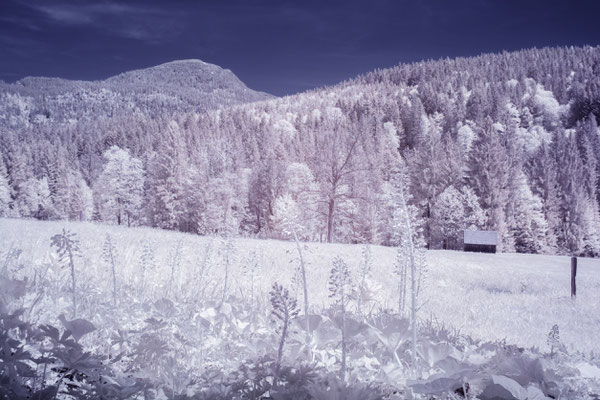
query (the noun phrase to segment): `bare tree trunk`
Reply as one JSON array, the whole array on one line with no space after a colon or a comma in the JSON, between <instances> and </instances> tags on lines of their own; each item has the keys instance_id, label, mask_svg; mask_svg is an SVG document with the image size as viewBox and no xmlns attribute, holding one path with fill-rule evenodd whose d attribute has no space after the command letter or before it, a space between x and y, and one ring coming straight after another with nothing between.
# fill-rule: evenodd
<instances>
[{"instance_id":1,"label":"bare tree trunk","mask_svg":"<svg viewBox=\"0 0 600 400\"><path fill-rule=\"evenodd\" d=\"M335 198L330 198L328 206L328 210L327 229L327 242L331 244L333 233L333 222L335 206Z\"/></svg>"},{"instance_id":2,"label":"bare tree trunk","mask_svg":"<svg viewBox=\"0 0 600 400\"><path fill-rule=\"evenodd\" d=\"M117 198L117 203L118 207L117 218L118 225L121 225L122 221L122 200L121 198Z\"/></svg>"},{"instance_id":3,"label":"bare tree trunk","mask_svg":"<svg viewBox=\"0 0 600 400\"><path fill-rule=\"evenodd\" d=\"M429 200L427 201L426 212L426 235L427 239L426 240L426 248L429 249L431 248L431 229L430 225L431 217L431 208Z\"/></svg>"}]
</instances>

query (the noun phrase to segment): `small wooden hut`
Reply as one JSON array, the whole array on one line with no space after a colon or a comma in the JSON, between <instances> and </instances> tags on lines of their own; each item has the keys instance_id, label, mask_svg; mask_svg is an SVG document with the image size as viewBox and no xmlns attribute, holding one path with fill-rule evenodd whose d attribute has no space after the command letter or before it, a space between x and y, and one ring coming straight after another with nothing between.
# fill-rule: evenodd
<instances>
[{"instance_id":1,"label":"small wooden hut","mask_svg":"<svg viewBox=\"0 0 600 400\"><path fill-rule=\"evenodd\" d=\"M498 235L496 231L464 230L464 252L473 252L496 253L497 249L498 239Z\"/></svg>"}]
</instances>

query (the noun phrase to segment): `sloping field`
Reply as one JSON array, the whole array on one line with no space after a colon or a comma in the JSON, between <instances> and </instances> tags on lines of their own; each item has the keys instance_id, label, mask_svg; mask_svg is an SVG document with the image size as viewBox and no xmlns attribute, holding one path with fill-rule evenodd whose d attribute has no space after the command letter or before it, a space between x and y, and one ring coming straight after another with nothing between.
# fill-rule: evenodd
<instances>
[{"instance_id":1,"label":"sloping field","mask_svg":"<svg viewBox=\"0 0 600 400\"><path fill-rule=\"evenodd\" d=\"M513 254L486 255L448 251L430 251L426 253L427 267L421 289L419 317L424 320L431 319L477 339L486 340L501 340L524 347L538 346L542 351L548 351L547 336L554 323L560 326L560 338L569 350L587 353L600 351L597 335L600 330L600 260L579 259L577 300L570 299L570 262L569 257ZM191 293L218 296L222 293L226 262L229 261L229 282L226 294L243 298L247 301L265 303L272 283L277 281L291 287L297 297L301 299L301 287L293 281L298 263L295 243L270 240L242 239L226 240L214 237L204 237L144 228L129 228L88 223L0 219L0 257L4 257L10 249L21 249L20 262L24 265L51 265L55 256L50 245L50 238L65 228L76 233L80 241L82 257L77 260L78 280L91 290L111 292L111 282L106 263L102 261L102 247L108 233L116 246L119 284L124 292L140 284L140 264L145 248L153 255L155 268L147 272L144 284L155 299L170 290L181 296ZM363 246L314 243L302 244L307 267L310 306L318 309L329 304L327 282L334 257L341 256L355 272L353 279L359 279ZM394 272L396 249L371 246L372 276L370 285L374 299L370 307L397 309L399 277ZM69 306L70 298L56 298L58 310ZM56 270L55 266L48 271L57 275L67 272Z\"/></svg>"}]
</instances>

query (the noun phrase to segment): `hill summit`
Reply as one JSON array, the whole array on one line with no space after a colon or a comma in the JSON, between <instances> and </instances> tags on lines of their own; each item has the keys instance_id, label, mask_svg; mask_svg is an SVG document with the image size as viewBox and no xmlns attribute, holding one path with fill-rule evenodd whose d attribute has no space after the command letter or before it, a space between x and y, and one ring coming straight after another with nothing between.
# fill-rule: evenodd
<instances>
[{"instance_id":1,"label":"hill summit","mask_svg":"<svg viewBox=\"0 0 600 400\"><path fill-rule=\"evenodd\" d=\"M162 112L172 113L191 112L202 112L233 105L270 99L271 95L249 89L232 71L200 60L179 60L148 68L130 71L100 81L86 81L44 77L26 77L12 84L0 83L0 108L5 118L0 118L0 125L4 123L12 128L20 128L31 123L60 123L83 119L110 117L120 114L142 114Z\"/></svg>"}]
</instances>

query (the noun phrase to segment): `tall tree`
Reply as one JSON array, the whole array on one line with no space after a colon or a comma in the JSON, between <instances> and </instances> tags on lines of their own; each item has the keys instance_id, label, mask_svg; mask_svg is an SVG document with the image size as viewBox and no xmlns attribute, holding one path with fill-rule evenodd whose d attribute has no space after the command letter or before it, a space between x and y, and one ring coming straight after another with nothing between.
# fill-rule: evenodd
<instances>
[{"instance_id":1,"label":"tall tree","mask_svg":"<svg viewBox=\"0 0 600 400\"><path fill-rule=\"evenodd\" d=\"M507 247L506 239L508 231L505 208L509 198L509 185L511 169L511 161L503 142L502 133L497 131L491 119L487 118L477 141L470 155L471 184L480 199L482 208L486 210L487 218L486 228L497 230L500 238L502 238L501 249Z\"/></svg>"},{"instance_id":2,"label":"tall tree","mask_svg":"<svg viewBox=\"0 0 600 400\"><path fill-rule=\"evenodd\" d=\"M559 244L570 254L575 255L582 253L584 246L584 228L587 224L584 220L584 214L587 200L584 186L580 180L583 173L583 164L577 146L575 135L566 133L556 135L556 151L557 163L559 166L557 179L561 189L559 194L561 223L560 223L558 232Z\"/></svg>"},{"instance_id":3,"label":"tall tree","mask_svg":"<svg viewBox=\"0 0 600 400\"><path fill-rule=\"evenodd\" d=\"M515 248L517 252L528 253L539 253L545 251L547 248L546 240L547 236L548 225L543 213L543 208L541 199L531 191L530 187L525 174L521 171L517 176L513 201L515 205L514 209L515 215L511 229L513 235L515 239Z\"/></svg>"},{"instance_id":4,"label":"tall tree","mask_svg":"<svg viewBox=\"0 0 600 400\"><path fill-rule=\"evenodd\" d=\"M439 195L448 187L454 184L459 184L463 176L462 152L459 144L443 136L443 116L437 113L427 119L427 129L421 141L408 157L408 163L410 167L412 193L416 204L421 208L425 222L425 239L428 248L432 243L433 208Z\"/></svg>"},{"instance_id":5,"label":"tall tree","mask_svg":"<svg viewBox=\"0 0 600 400\"><path fill-rule=\"evenodd\" d=\"M126 222L128 226L140 219L140 208L142 203L144 182L144 171L140 160L131 156L129 151L113 146L104 153L106 163L94 188L98 208L104 221L114 221L119 225Z\"/></svg>"},{"instance_id":6,"label":"tall tree","mask_svg":"<svg viewBox=\"0 0 600 400\"><path fill-rule=\"evenodd\" d=\"M534 195L539 196L542 202L542 211L548 227L546 234L545 243L546 247L542 251L546 253L555 254L558 250L557 233L559 232L561 223L557 160L553 150L553 146L543 143L536 153L532 156L527 165L528 177L531 184L531 189Z\"/></svg>"},{"instance_id":7,"label":"tall tree","mask_svg":"<svg viewBox=\"0 0 600 400\"><path fill-rule=\"evenodd\" d=\"M336 219L340 218L339 212L341 205L355 197L352 188L352 178L358 171L364 169L358 162L362 134L348 125L340 109L336 108L330 111L331 115L328 123L315 133L314 149L315 153L311 160L312 170L319 181L320 187L320 201L324 207L320 209L326 220L326 242L332 242L335 238Z\"/></svg>"},{"instance_id":8,"label":"tall tree","mask_svg":"<svg viewBox=\"0 0 600 400\"><path fill-rule=\"evenodd\" d=\"M187 165L188 159L180 128L176 121L171 121L164 132L164 136L159 144L158 149L150 155L147 164L147 181L145 195L147 218L152 226L168 229L179 229L182 215L184 214L185 200L185 186L190 183Z\"/></svg>"}]
</instances>

